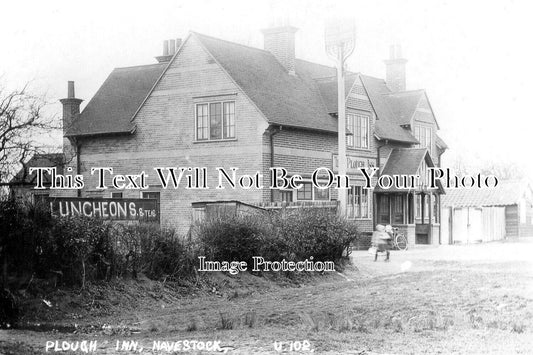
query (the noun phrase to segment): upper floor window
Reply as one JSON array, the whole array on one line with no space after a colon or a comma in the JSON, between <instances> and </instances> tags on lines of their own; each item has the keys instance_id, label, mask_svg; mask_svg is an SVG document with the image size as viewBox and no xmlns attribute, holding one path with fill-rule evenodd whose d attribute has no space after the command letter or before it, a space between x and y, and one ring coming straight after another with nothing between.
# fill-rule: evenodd
<instances>
[{"instance_id":1,"label":"upper floor window","mask_svg":"<svg viewBox=\"0 0 533 355\"><path fill-rule=\"evenodd\" d=\"M196 106L196 118L195 122L196 130L196 140L200 141L207 140L214 140L231 139L235 138L235 101L227 101L225 102L218 102L198 104Z\"/></svg>"},{"instance_id":2,"label":"upper floor window","mask_svg":"<svg viewBox=\"0 0 533 355\"><path fill-rule=\"evenodd\" d=\"M350 113L347 113L346 116L347 121L346 126L348 131L353 134L347 136L347 146L355 148L362 148L366 149L369 148L369 118L368 116Z\"/></svg>"},{"instance_id":3,"label":"upper floor window","mask_svg":"<svg viewBox=\"0 0 533 355\"><path fill-rule=\"evenodd\" d=\"M427 148L431 155L432 151L432 131L431 127L430 127L415 125L414 130L415 138L421 143L417 146Z\"/></svg>"}]
</instances>

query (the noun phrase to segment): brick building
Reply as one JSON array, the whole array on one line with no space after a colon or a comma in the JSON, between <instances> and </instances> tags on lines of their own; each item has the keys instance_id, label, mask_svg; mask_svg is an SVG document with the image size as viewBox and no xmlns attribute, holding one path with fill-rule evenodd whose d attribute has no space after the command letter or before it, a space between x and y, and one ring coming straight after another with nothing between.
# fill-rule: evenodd
<instances>
[{"instance_id":1,"label":"brick building","mask_svg":"<svg viewBox=\"0 0 533 355\"><path fill-rule=\"evenodd\" d=\"M69 83L69 96L62 100L65 136L64 150L75 171L84 175L86 186L82 191L62 191L63 195L90 197L152 197L160 200L161 222L186 231L193 217L193 209L199 202L231 200L253 205L284 201L288 203L336 201L336 190L317 190L308 182L299 190L210 189L206 190L162 189L153 170L156 166L206 167L211 181L217 181L216 167L239 167L239 173L263 172L265 187L269 185L270 166L284 167L292 174L299 174L307 178L318 166L336 170L337 138L337 86L335 68L295 58L295 27L279 27L263 31L265 49L254 48L192 32L183 40L165 41L164 51L155 64L114 69L80 114L81 100L75 97L73 83ZM408 232L410 243L439 243L439 191L427 191L422 187L409 191L383 191L362 189L363 179L357 168L363 166L379 166L383 172L414 174L439 163L446 146L436 133L439 128L425 90L406 91L405 61L398 47L392 47L389 59L385 61L387 72L386 80L352 72L347 73L345 82L346 94L348 171L352 186L348 194L348 216L359 221L364 231L371 232L376 223L394 223ZM88 169L96 166L110 166L119 174L136 174L143 170L148 172L149 190L96 190L97 182Z\"/></svg>"}]
</instances>

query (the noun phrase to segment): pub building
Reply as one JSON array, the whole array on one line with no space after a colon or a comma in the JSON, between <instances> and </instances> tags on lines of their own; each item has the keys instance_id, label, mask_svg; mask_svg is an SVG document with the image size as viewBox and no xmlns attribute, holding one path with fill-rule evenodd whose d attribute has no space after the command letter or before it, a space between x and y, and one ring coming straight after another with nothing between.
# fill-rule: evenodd
<instances>
[{"instance_id":1,"label":"pub building","mask_svg":"<svg viewBox=\"0 0 533 355\"><path fill-rule=\"evenodd\" d=\"M162 55L155 57L158 63L114 69L93 97L80 113L81 99L75 97L74 82L68 82L68 97L63 99L64 159L73 171L84 176L85 186L82 190L49 190L49 196L108 198L157 198L160 210L160 224L173 226L185 234L193 221L222 206L235 209L273 208L311 205L337 207L337 189L322 190L313 187L310 180L312 172L321 166L337 171L337 81L335 68L295 58L295 27L285 26L263 30L264 50L192 32L184 39L164 41ZM425 90L406 90L406 62L399 46L391 46L389 59L385 60L386 80L347 70L345 77L348 174L351 186L348 192L347 217L358 222L362 232L371 233L377 223L396 225L407 233L409 243L439 244L439 226L440 195L443 189L428 190L423 184L411 190L365 189L360 167L379 167L382 174L424 174L427 167L438 166L447 147L437 134L439 127ZM205 167L212 185L218 181L216 167L237 167L239 174L253 174L260 170L264 176L265 189L184 189L162 188L153 167ZM116 174L136 174L146 170L150 187L146 190L98 190L95 176L90 173L91 167L113 167ZM290 175L298 174L309 180L299 190L270 190L269 167L284 167Z\"/></svg>"}]
</instances>

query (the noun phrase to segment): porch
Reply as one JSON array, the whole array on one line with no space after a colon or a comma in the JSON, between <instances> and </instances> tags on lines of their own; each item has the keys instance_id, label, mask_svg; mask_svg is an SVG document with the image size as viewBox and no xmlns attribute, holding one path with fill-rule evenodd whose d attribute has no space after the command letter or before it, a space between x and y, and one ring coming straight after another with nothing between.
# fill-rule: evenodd
<instances>
[{"instance_id":1,"label":"porch","mask_svg":"<svg viewBox=\"0 0 533 355\"><path fill-rule=\"evenodd\" d=\"M374 221L378 224L386 225L389 224L396 228L407 237L409 245L436 245L440 244L440 208L439 193L434 191L410 191L408 192L398 192L388 193L378 192L374 193Z\"/></svg>"}]
</instances>

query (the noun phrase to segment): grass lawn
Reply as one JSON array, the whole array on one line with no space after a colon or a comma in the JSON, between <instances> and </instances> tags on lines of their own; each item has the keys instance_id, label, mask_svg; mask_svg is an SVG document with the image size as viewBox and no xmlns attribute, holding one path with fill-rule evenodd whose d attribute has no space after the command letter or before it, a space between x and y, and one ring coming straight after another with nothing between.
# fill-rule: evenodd
<instances>
[{"instance_id":1,"label":"grass lawn","mask_svg":"<svg viewBox=\"0 0 533 355\"><path fill-rule=\"evenodd\" d=\"M282 343L285 354L293 341L296 346L303 344L319 354L365 354L382 353L409 354L432 353L533 353L533 241L526 241L463 246L443 246L436 248L418 248L404 252L392 252L391 263L376 262L365 252L354 252L352 256L355 268L345 272L344 276L332 275L324 280L299 287L282 287L260 278L245 274L235 278L221 277L213 282L213 289L199 294L180 297L160 291L160 284L132 284L139 293L133 296L129 290L116 290L117 302L109 302L102 308L97 297L83 306L84 311L74 312L75 307L61 312L60 323L81 324L78 334L21 330L0 330L0 354L44 354L46 341L98 341L98 354L128 353L114 350L117 340L136 340L146 354L169 353L164 351L152 351L153 341L204 340L218 340L229 349L228 353L244 354L259 353L278 353L273 345ZM48 308L43 302L33 313L44 319ZM62 308L68 303L56 301ZM296 351L292 353L306 353L310 351Z\"/></svg>"}]
</instances>

